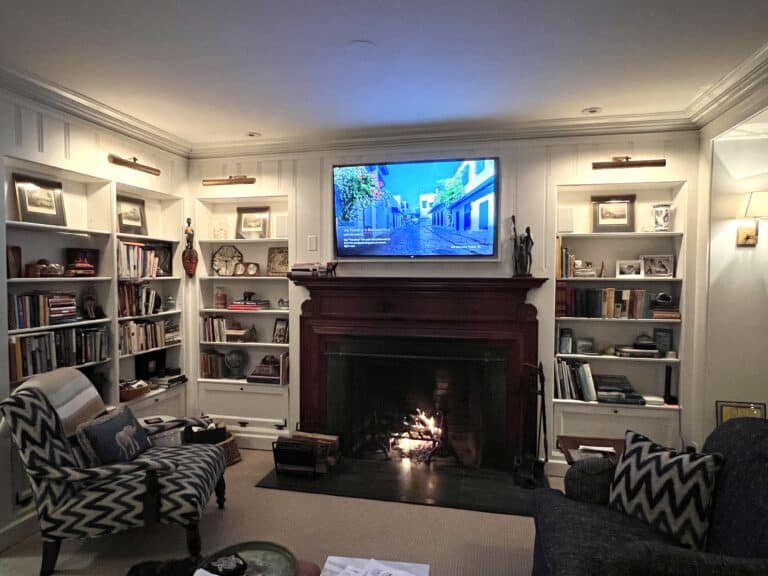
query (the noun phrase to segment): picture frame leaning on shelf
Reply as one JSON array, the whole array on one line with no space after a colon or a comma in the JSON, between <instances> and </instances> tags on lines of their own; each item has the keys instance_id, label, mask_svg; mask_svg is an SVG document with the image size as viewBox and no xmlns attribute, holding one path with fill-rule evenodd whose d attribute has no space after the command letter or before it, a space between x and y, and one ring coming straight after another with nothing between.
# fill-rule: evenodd
<instances>
[{"instance_id":1,"label":"picture frame leaning on shelf","mask_svg":"<svg viewBox=\"0 0 768 576\"><path fill-rule=\"evenodd\" d=\"M592 233L625 232L635 232L635 195L620 195L616 196L591 196L592 212Z\"/></svg>"},{"instance_id":2,"label":"picture frame leaning on shelf","mask_svg":"<svg viewBox=\"0 0 768 576\"><path fill-rule=\"evenodd\" d=\"M127 234L148 235L146 220L145 203L144 199L118 195L117 198L117 210L118 228L120 233Z\"/></svg>"},{"instance_id":3,"label":"picture frame leaning on shelf","mask_svg":"<svg viewBox=\"0 0 768 576\"><path fill-rule=\"evenodd\" d=\"M67 222L64 205L62 183L13 172L12 177L16 197L19 221L40 224L60 226L66 226Z\"/></svg>"}]
</instances>

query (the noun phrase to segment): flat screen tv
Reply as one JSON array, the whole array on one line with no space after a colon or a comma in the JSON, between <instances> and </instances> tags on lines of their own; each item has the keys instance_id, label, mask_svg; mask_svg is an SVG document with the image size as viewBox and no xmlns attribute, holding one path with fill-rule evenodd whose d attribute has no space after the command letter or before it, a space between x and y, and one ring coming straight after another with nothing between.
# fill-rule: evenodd
<instances>
[{"instance_id":1,"label":"flat screen tv","mask_svg":"<svg viewBox=\"0 0 768 576\"><path fill-rule=\"evenodd\" d=\"M498 214L498 158L481 158L476 159L405 162L333 166L335 257L341 259L380 258L493 258L497 256Z\"/></svg>"}]
</instances>

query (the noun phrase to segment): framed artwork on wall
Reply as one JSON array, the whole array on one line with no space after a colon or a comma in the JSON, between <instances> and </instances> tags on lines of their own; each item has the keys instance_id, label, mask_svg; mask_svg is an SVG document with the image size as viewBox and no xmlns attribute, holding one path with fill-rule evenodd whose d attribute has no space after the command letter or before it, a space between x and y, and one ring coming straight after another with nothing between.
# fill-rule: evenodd
<instances>
[{"instance_id":1,"label":"framed artwork on wall","mask_svg":"<svg viewBox=\"0 0 768 576\"><path fill-rule=\"evenodd\" d=\"M237 212L237 220L236 239L262 239L269 237L269 231L270 209L267 207L238 207Z\"/></svg>"},{"instance_id":2,"label":"framed artwork on wall","mask_svg":"<svg viewBox=\"0 0 768 576\"><path fill-rule=\"evenodd\" d=\"M744 402L722 401L716 401L716 413L718 426L729 419L747 417L765 419L766 415L766 404L759 402Z\"/></svg>"},{"instance_id":3,"label":"framed artwork on wall","mask_svg":"<svg viewBox=\"0 0 768 576\"><path fill-rule=\"evenodd\" d=\"M622 195L620 196L592 196L591 201L593 210L592 227L592 232L598 233L617 232L635 232L635 195Z\"/></svg>"},{"instance_id":4,"label":"framed artwork on wall","mask_svg":"<svg viewBox=\"0 0 768 576\"><path fill-rule=\"evenodd\" d=\"M145 203L143 199L124 196L117 196L117 206L118 228L120 233L129 234L146 235L148 234L146 222Z\"/></svg>"},{"instance_id":5,"label":"framed artwork on wall","mask_svg":"<svg viewBox=\"0 0 768 576\"><path fill-rule=\"evenodd\" d=\"M25 222L61 226L66 226L67 223L63 201L62 183L21 174L13 173L12 178L17 200L18 216L20 221Z\"/></svg>"}]
</instances>

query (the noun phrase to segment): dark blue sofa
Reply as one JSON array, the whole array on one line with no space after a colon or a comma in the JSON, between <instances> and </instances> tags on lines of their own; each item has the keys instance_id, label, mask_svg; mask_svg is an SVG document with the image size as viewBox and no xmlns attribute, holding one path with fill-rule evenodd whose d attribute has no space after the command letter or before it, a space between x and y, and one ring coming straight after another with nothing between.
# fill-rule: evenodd
<instances>
[{"instance_id":1,"label":"dark blue sofa","mask_svg":"<svg viewBox=\"0 0 768 576\"><path fill-rule=\"evenodd\" d=\"M566 495L556 490L547 489L538 491L535 517L536 533L533 576L631 575L697 576L768 575L768 420L743 418L730 420L717 428L706 441L703 452L723 454L724 464L717 478L706 552L697 552L684 548L643 522L607 508L609 470L595 471L595 466L582 461L572 467L566 480Z\"/></svg>"}]
</instances>

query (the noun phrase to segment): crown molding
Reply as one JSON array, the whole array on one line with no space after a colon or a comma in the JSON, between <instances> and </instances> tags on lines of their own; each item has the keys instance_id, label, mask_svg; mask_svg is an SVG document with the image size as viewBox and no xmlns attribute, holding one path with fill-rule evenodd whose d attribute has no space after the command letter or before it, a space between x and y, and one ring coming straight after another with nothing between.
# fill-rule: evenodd
<instances>
[{"instance_id":1,"label":"crown molding","mask_svg":"<svg viewBox=\"0 0 768 576\"><path fill-rule=\"evenodd\" d=\"M714 84L696 96L686 109L686 114L698 127L702 127L745 99L759 88L768 82L768 42Z\"/></svg>"},{"instance_id":2,"label":"crown molding","mask_svg":"<svg viewBox=\"0 0 768 576\"><path fill-rule=\"evenodd\" d=\"M591 116L512 123L501 123L497 121L475 121L373 128L319 133L298 138L246 140L192 143L77 92L35 76L0 67L0 88L166 151L191 159L198 159L253 155L298 154L325 151L341 151L373 147L388 148L409 145L439 145L480 144L507 140L697 130L728 110L768 83L768 44L766 44L713 85L697 95L684 111L635 115Z\"/></svg>"},{"instance_id":3,"label":"crown molding","mask_svg":"<svg viewBox=\"0 0 768 576\"><path fill-rule=\"evenodd\" d=\"M34 75L0 67L0 87L10 92L99 126L111 130L174 154L187 157L191 149L190 143L155 126L82 94Z\"/></svg>"},{"instance_id":4,"label":"crown molding","mask_svg":"<svg viewBox=\"0 0 768 576\"><path fill-rule=\"evenodd\" d=\"M325 151L357 150L368 147L391 148L408 145L415 146L469 144L478 144L525 139L693 130L698 128L681 112L651 114L569 118L502 124L490 121L374 128L321 133L301 138L245 140L211 143L193 143L189 156L192 159L199 159L254 155L297 154Z\"/></svg>"}]
</instances>

